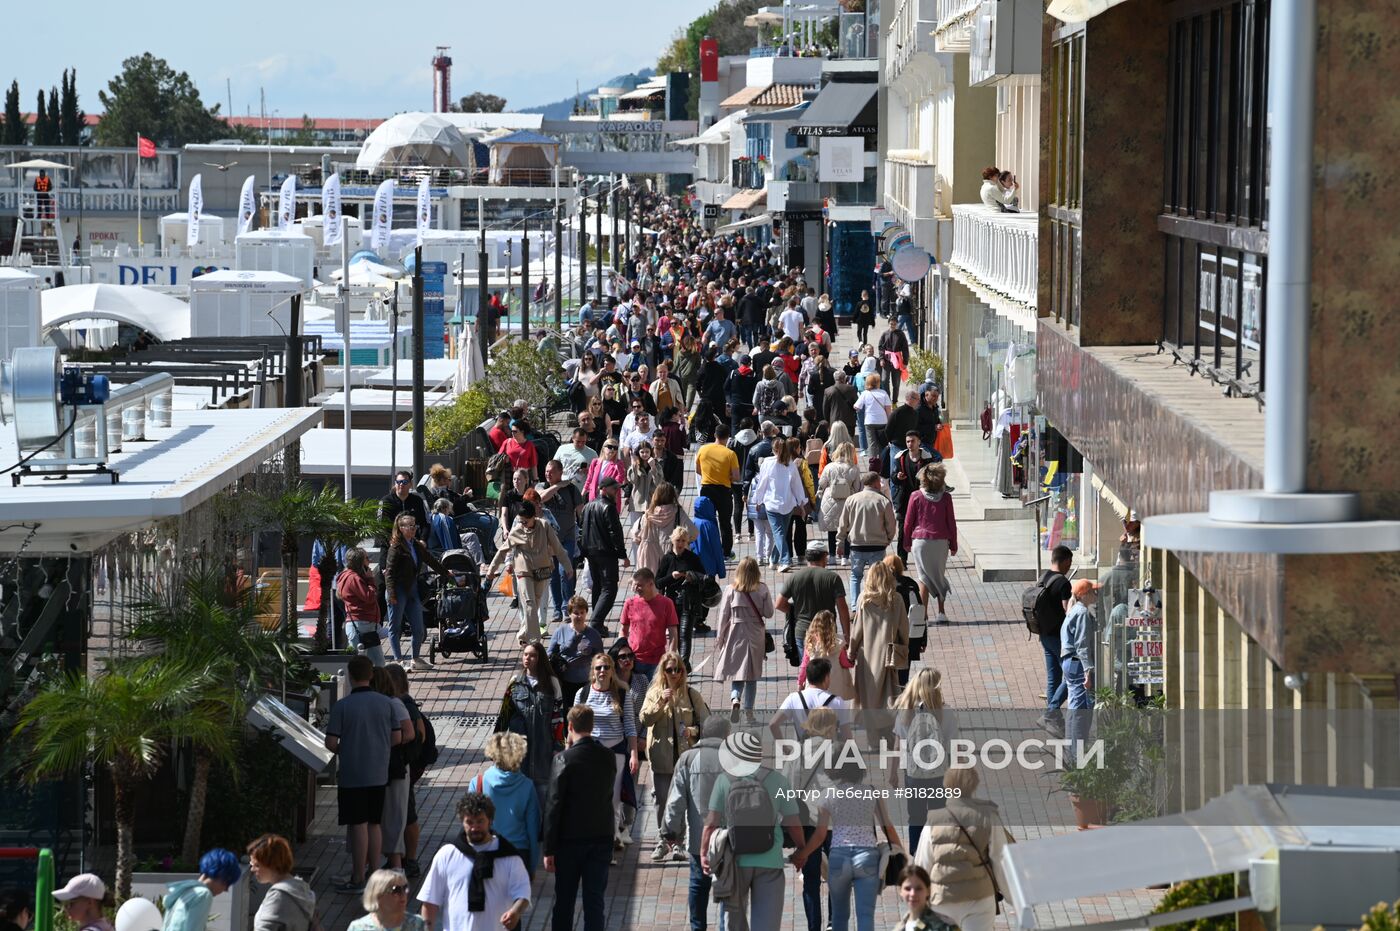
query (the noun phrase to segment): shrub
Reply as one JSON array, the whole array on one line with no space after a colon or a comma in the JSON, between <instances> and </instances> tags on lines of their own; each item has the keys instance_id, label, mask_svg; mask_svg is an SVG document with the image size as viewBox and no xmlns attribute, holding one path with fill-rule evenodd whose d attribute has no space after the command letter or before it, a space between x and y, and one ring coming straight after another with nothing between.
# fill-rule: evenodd
<instances>
[{"instance_id":1,"label":"shrub","mask_svg":"<svg viewBox=\"0 0 1400 931\"><path fill-rule=\"evenodd\" d=\"M1163 897L1154 910L1154 914L1162 914L1233 899L1236 895L1235 878L1231 873L1181 882L1172 886ZM1236 918L1233 913L1162 926L1162 931L1233 931L1236 925Z\"/></svg>"},{"instance_id":2,"label":"shrub","mask_svg":"<svg viewBox=\"0 0 1400 931\"><path fill-rule=\"evenodd\" d=\"M921 348L911 348L909 368L912 379L921 383L924 379L924 374L929 368L934 370L934 381L946 392L947 386L943 384L944 380L943 359L934 352Z\"/></svg>"},{"instance_id":3,"label":"shrub","mask_svg":"<svg viewBox=\"0 0 1400 931\"><path fill-rule=\"evenodd\" d=\"M476 384L460 395L450 404L428 409L425 413L425 448L430 451L444 451L454 448L464 436L481 423L492 409L491 399L484 385Z\"/></svg>"}]
</instances>

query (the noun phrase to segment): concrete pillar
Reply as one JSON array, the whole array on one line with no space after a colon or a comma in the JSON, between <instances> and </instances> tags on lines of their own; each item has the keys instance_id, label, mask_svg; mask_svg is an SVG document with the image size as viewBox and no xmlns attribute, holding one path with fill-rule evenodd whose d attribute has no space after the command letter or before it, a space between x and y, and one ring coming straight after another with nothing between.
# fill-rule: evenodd
<instances>
[{"instance_id":1,"label":"concrete pillar","mask_svg":"<svg viewBox=\"0 0 1400 931\"><path fill-rule=\"evenodd\" d=\"M1397 701L1397 683L1394 677L1374 676L1360 679L1363 720L1364 765L1362 777L1365 788L1390 787L1400 782L1400 705Z\"/></svg>"},{"instance_id":2,"label":"concrete pillar","mask_svg":"<svg viewBox=\"0 0 1400 931\"><path fill-rule=\"evenodd\" d=\"M1244 783L1269 782L1267 748L1267 693L1271 664L1261 647L1241 630L1240 635L1243 672L1241 694L1241 734Z\"/></svg>"},{"instance_id":3,"label":"concrete pillar","mask_svg":"<svg viewBox=\"0 0 1400 931\"><path fill-rule=\"evenodd\" d=\"M1180 671L1179 686L1176 697L1176 707L1180 709L1179 758L1180 810L1197 809L1202 802L1199 773L1201 762L1201 742L1200 712L1203 701L1202 687L1203 665L1199 612L1201 592L1195 580L1174 556L1168 555L1168 589L1163 609L1174 617L1180 631L1180 648L1178 652Z\"/></svg>"},{"instance_id":4,"label":"concrete pillar","mask_svg":"<svg viewBox=\"0 0 1400 931\"><path fill-rule=\"evenodd\" d=\"M1192 578L1193 592L1196 606L1194 619L1199 632L1197 641L1200 658L1197 668L1200 717L1199 753L1200 802L1205 803L1220 793L1220 777L1218 761L1219 747L1220 669L1217 657L1221 648L1219 609L1214 597Z\"/></svg>"},{"instance_id":5,"label":"concrete pillar","mask_svg":"<svg viewBox=\"0 0 1400 931\"><path fill-rule=\"evenodd\" d=\"M1244 777L1243 751L1244 747L1244 729L1242 725L1244 678L1243 632L1235 621L1217 606L1213 614L1219 631L1218 672L1219 695L1215 717L1218 729L1218 779L1222 792L1247 781Z\"/></svg>"}]
</instances>

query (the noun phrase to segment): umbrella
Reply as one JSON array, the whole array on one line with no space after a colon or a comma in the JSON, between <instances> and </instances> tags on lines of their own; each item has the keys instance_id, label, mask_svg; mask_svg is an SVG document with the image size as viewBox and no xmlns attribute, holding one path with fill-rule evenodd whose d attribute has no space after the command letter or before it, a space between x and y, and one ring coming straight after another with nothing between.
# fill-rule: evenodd
<instances>
[{"instance_id":1,"label":"umbrella","mask_svg":"<svg viewBox=\"0 0 1400 931\"><path fill-rule=\"evenodd\" d=\"M44 159L31 159L29 160L8 164L6 167L13 169L35 169L58 170L72 170L72 166Z\"/></svg>"},{"instance_id":2,"label":"umbrella","mask_svg":"<svg viewBox=\"0 0 1400 931\"><path fill-rule=\"evenodd\" d=\"M405 166L473 167L472 157L465 139L456 126L440 115L429 113L407 113L394 116L375 129L365 140L356 161L356 167L364 171Z\"/></svg>"},{"instance_id":3,"label":"umbrella","mask_svg":"<svg viewBox=\"0 0 1400 931\"><path fill-rule=\"evenodd\" d=\"M351 283L354 283L357 276L371 275L386 279L394 279L403 277L405 273L403 269L376 261L366 257L361 257L353 260L349 264ZM336 268L331 271L329 276L332 280L339 281L342 276L342 268Z\"/></svg>"},{"instance_id":4,"label":"umbrella","mask_svg":"<svg viewBox=\"0 0 1400 931\"><path fill-rule=\"evenodd\" d=\"M457 371L455 378L455 387L458 393L466 391L470 386L483 377L484 371L475 326L469 324L465 329L465 337L459 351Z\"/></svg>"}]
</instances>

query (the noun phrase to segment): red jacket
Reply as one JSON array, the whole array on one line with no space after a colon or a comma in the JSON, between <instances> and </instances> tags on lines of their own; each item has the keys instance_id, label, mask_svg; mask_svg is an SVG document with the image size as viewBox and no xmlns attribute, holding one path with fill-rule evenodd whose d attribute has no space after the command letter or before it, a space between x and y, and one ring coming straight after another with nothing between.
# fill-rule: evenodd
<instances>
[{"instance_id":1,"label":"red jacket","mask_svg":"<svg viewBox=\"0 0 1400 931\"><path fill-rule=\"evenodd\" d=\"M503 429L498 425L492 427L488 432L488 436L494 447L497 452L501 452L503 446L511 437L508 429Z\"/></svg>"},{"instance_id":2,"label":"red jacket","mask_svg":"<svg viewBox=\"0 0 1400 931\"><path fill-rule=\"evenodd\" d=\"M956 520L953 509L951 495L945 492L936 502L920 489L911 493L907 502L903 535L904 550L911 550L913 539L949 540L950 554L956 555L958 549Z\"/></svg>"},{"instance_id":3,"label":"red jacket","mask_svg":"<svg viewBox=\"0 0 1400 931\"><path fill-rule=\"evenodd\" d=\"M347 617L354 620L369 622L379 622L380 618L379 602L374 582L365 578L346 568L339 574L336 580L337 591L346 606Z\"/></svg>"},{"instance_id":4,"label":"red jacket","mask_svg":"<svg viewBox=\"0 0 1400 931\"><path fill-rule=\"evenodd\" d=\"M513 468L518 469L522 468L530 470L531 474L535 474L538 458L534 445L528 441L522 444L511 437L505 441L500 450L510 461Z\"/></svg>"}]
</instances>

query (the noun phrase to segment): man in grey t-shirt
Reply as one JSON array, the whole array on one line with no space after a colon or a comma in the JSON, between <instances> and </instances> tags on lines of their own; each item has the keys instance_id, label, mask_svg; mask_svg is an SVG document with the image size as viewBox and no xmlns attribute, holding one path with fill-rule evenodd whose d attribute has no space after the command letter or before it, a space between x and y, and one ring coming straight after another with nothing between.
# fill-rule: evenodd
<instances>
[{"instance_id":1,"label":"man in grey t-shirt","mask_svg":"<svg viewBox=\"0 0 1400 931\"><path fill-rule=\"evenodd\" d=\"M577 535L579 518L584 502L582 494L572 481L565 478L562 463L556 458L545 464L545 483L538 487L542 505L555 522L560 543L573 561L578 555ZM564 607L573 595L575 582L572 573L566 573L563 566L556 564L551 582L551 590L554 603L554 619L556 624L563 623Z\"/></svg>"},{"instance_id":2,"label":"man in grey t-shirt","mask_svg":"<svg viewBox=\"0 0 1400 931\"><path fill-rule=\"evenodd\" d=\"M348 660L347 673L352 685L352 692L332 707L326 731L325 746L339 757L337 794L338 823L346 827L348 848L352 855L351 880L336 887L340 891L352 892L363 888L367 865L376 868L381 861L382 843L380 820L389 773L391 748L403 740L402 724L393 699L372 690L373 663L366 655L358 655Z\"/></svg>"}]
</instances>

